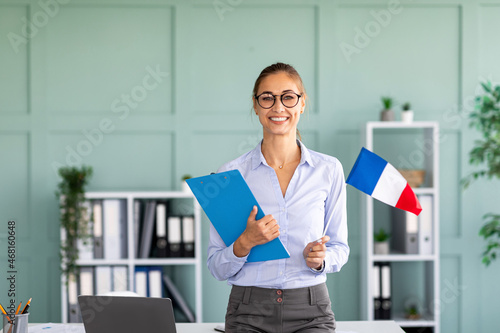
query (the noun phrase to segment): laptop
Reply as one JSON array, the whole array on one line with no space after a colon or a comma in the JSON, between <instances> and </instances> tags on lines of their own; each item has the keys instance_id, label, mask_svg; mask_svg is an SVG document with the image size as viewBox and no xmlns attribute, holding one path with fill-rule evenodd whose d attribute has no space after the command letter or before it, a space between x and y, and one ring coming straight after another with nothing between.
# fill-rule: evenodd
<instances>
[{"instance_id":1,"label":"laptop","mask_svg":"<svg viewBox=\"0 0 500 333\"><path fill-rule=\"evenodd\" d=\"M172 303L169 298L126 297L122 296L95 296L79 295L78 300L86 333L107 333L112 332L125 333L154 332L163 333L176 333L176 329Z\"/></svg>"}]
</instances>

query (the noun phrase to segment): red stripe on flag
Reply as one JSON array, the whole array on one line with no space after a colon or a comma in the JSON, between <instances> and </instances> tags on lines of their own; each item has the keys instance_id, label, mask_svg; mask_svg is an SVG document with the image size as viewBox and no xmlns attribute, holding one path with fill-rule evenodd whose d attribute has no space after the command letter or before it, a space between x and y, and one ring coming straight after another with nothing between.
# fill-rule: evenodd
<instances>
[{"instance_id":1,"label":"red stripe on flag","mask_svg":"<svg viewBox=\"0 0 500 333\"><path fill-rule=\"evenodd\" d=\"M422 210L422 208L418 200L418 199L409 185L407 184L400 197L395 207L412 213L418 216Z\"/></svg>"}]
</instances>

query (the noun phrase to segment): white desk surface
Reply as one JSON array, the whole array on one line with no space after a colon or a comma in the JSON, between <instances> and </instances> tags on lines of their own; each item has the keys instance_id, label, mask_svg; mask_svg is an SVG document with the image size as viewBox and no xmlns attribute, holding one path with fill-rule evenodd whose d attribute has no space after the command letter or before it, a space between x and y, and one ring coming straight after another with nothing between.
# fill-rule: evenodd
<instances>
[{"instance_id":1,"label":"white desk surface","mask_svg":"<svg viewBox=\"0 0 500 333\"><path fill-rule=\"evenodd\" d=\"M394 321L337 321L337 333L378 333L382 332L387 333L405 333ZM177 333L212 333L217 332L213 329L220 323L176 323ZM72 333L77 333L84 332L83 324L65 324L66 328L71 327L67 332ZM29 324L29 326L34 326L40 324ZM29 331L33 331L30 328ZM47 330L48 333L51 330ZM62 324L56 325L58 326Z\"/></svg>"},{"instance_id":2,"label":"white desk surface","mask_svg":"<svg viewBox=\"0 0 500 333\"><path fill-rule=\"evenodd\" d=\"M401 327L397 325L394 321L375 321L337 321L337 332L362 333L404 333ZM180 323L176 325L177 327L177 333L214 333L214 327L219 323L204 323L198 324Z\"/></svg>"}]
</instances>

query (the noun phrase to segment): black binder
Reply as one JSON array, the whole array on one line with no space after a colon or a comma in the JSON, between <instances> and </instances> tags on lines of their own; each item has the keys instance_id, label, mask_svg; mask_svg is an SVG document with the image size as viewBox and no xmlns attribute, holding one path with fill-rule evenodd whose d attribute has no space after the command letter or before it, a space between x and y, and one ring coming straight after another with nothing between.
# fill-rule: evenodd
<instances>
[{"instance_id":1,"label":"black binder","mask_svg":"<svg viewBox=\"0 0 500 333\"><path fill-rule=\"evenodd\" d=\"M94 259L100 259L104 258L103 232L103 211L102 206L103 208L102 200L94 200L92 205L93 213L93 220L94 254Z\"/></svg>"},{"instance_id":2,"label":"black binder","mask_svg":"<svg viewBox=\"0 0 500 333\"><path fill-rule=\"evenodd\" d=\"M374 313L374 319L377 320L382 319L381 305L382 301L381 296L381 281L380 264L375 262L372 268L373 272L373 291Z\"/></svg>"},{"instance_id":3,"label":"black binder","mask_svg":"<svg viewBox=\"0 0 500 333\"><path fill-rule=\"evenodd\" d=\"M191 216L182 216L182 234L181 253L183 257L195 257L194 248L195 244L194 243L194 238L195 234L194 227L195 227L194 222L194 218Z\"/></svg>"},{"instance_id":4,"label":"black binder","mask_svg":"<svg viewBox=\"0 0 500 333\"><path fill-rule=\"evenodd\" d=\"M162 258L167 257L167 245L168 245L166 232L167 226L167 204L159 202L156 207L156 247L154 251L156 257Z\"/></svg>"},{"instance_id":5,"label":"black binder","mask_svg":"<svg viewBox=\"0 0 500 333\"><path fill-rule=\"evenodd\" d=\"M167 223L168 255L170 257L181 257L181 243L182 239L181 228L181 217L175 216L169 216L167 219Z\"/></svg>"},{"instance_id":6,"label":"black binder","mask_svg":"<svg viewBox=\"0 0 500 333\"><path fill-rule=\"evenodd\" d=\"M381 292L381 319L387 320L391 319L392 302L391 291L391 267L389 262L380 263L380 270Z\"/></svg>"}]
</instances>

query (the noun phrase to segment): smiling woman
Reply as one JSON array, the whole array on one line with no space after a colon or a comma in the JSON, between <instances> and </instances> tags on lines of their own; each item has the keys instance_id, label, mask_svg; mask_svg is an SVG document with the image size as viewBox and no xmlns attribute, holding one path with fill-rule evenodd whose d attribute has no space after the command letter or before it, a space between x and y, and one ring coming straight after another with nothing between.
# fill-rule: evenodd
<instances>
[{"instance_id":1,"label":"smiling woman","mask_svg":"<svg viewBox=\"0 0 500 333\"><path fill-rule=\"evenodd\" d=\"M256 81L253 92L253 108L263 128L263 139L253 150L222 166L218 172L236 169L241 173L266 215L262 219L256 220L256 206L249 214L245 230L232 245L226 246L214 227L211 225L207 264L212 274L219 280L227 280L232 287L226 314L226 332L335 332L335 320L326 283L326 273L338 272L348 259L345 182L341 163L335 158L307 149L297 137L297 127L306 104L306 93L300 76L292 66L280 62L263 69ZM245 262L253 247L269 242L278 237L290 253L290 258L258 262Z\"/></svg>"},{"instance_id":2,"label":"smiling woman","mask_svg":"<svg viewBox=\"0 0 500 333\"><path fill-rule=\"evenodd\" d=\"M263 109L269 109L276 105L276 97L280 96L281 104L288 108L292 108L301 102L301 114L303 113L307 97L302 80L295 68L287 64L281 63L277 63L267 67L261 72L254 85L253 91L254 109L257 115L259 115L256 103ZM262 83L271 76L272 82L276 74L279 78L292 85L295 86L295 90L292 89L284 91L279 95L272 95L272 92L264 90L266 86L266 82ZM296 134L299 139L301 139L300 132L296 128Z\"/></svg>"}]
</instances>

